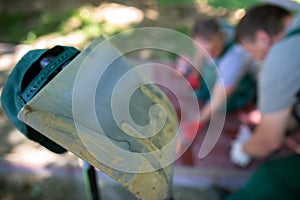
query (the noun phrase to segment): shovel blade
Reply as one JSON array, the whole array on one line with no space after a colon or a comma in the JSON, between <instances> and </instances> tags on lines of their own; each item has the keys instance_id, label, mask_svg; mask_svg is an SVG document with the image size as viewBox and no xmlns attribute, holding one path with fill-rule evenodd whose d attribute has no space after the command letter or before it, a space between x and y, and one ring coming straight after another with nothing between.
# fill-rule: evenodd
<instances>
[{"instance_id":1,"label":"shovel blade","mask_svg":"<svg viewBox=\"0 0 300 200\"><path fill-rule=\"evenodd\" d=\"M140 199L165 199L168 193L172 174L172 163L175 159L175 150L177 139L178 122L177 117L169 100L158 88L143 76L143 68L132 67L108 41L102 38L98 38L74 59L29 102L23 107L18 116L22 121L105 173L127 188Z\"/></svg>"}]
</instances>

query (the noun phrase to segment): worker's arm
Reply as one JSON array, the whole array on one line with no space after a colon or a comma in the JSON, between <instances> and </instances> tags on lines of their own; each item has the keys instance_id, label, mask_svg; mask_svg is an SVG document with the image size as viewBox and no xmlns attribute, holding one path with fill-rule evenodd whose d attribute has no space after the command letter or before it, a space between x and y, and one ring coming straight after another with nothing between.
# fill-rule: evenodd
<instances>
[{"instance_id":1,"label":"worker's arm","mask_svg":"<svg viewBox=\"0 0 300 200\"><path fill-rule=\"evenodd\" d=\"M262 114L262 118L261 122L255 130L254 134L246 134L246 139L241 140L237 139L233 141L230 153L230 157L232 162L240 166L247 166L252 159L253 158L264 158L272 154L276 150L284 143L285 139L285 131L287 127L289 121L290 113L290 109L284 109L284 110L272 113L266 114Z\"/></svg>"},{"instance_id":2,"label":"worker's arm","mask_svg":"<svg viewBox=\"0 0 300 200\"><path fill-rule=\"evenodd\" d=\"M299 133L295 136L293 135L286 139L286 145L295 152L295 153L300 154L300 135Z\"/></svg>"},{"instance_id":3,"label":"worker's arm","mask_svg":"<svg viewBox=\"0 0 300 200\"><path fill-rule=\"evenodd\" d=\"M287 129L288 121L290 114L290 108L278 112L266 114L262 114L262 120L256 129L253 135L243 146L243 151L250 156L256 158L263 158L269 156L273 152L279 148L284 143L285 139L285 130Z\"/></svg>"},{"instance_id":4,"label":"worker's arm","mask_svg":"<svg viewBox=\"0 0 300 200\"><path fill-rule=\"evenodd\" d=\"M228 98L233 92L239 83L240 78L242 78L251 65L250 59L243 49L240 45L234 45L221 59L217 71L219 71L219 78L216 82L212 91L211 97L211 101L206 104L201 111L200 116L200 123L204 124L208 122L212 116L213 112L217 112L224 107ZM224 88L225 90L225 96L224 93ZM214 108L214 110L211 109Z\"/></svg>"},{"instance_id":5,"label":"worker's arm","mask_svg":"<svg viewBox=\"0 0 300 200\"><path fill-rule=\"evenodd\" d=\"M227 98L227 97L231 95L234 89L234 87L232 86L228 87L224 87L224 86L218 83L217 83L213 89L211 99L208 103L206 103L200 113L200 118L199 120L201 124L205 124L206 123L210 120L213 113L213 112L217 112L221 109L222 109L226 102ZM225 89L225 93L224 91Z\"/></svg>"}]
</instances>

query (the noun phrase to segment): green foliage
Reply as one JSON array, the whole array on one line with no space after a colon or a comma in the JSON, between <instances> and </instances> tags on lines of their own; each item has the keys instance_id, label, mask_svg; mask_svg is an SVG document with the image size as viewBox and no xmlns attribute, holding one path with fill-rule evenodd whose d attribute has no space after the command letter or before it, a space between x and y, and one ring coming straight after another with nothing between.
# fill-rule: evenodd
<instances>
[{"instance_id":1,"label":"green foliage","mask_svg":"<svg viewBox=\"0 0 300 200\"><path fill-rule=\"evenodd\" d=\"M27 35L21 40L29 42L41 36L48 34L52 32L61 32L60 28L63 23L68 19L71 14L71 12L61 13L56 13L47 11L42 13L41 13L38 19L37 23L35 27L32 27L32 30L27 33Z\"/></svg>"},{"instance_id":2,"label":"green foliage","mask_svg":"<svg viewBox=\"0 0 300 200\"><path fill-rule=\"evenodd\" d=\"M43 35L58 31L61 24L63 22L69 17L70 13L57 13L46 11L42 12L32 13L25 14L15 13L6 14L8 13L0 13L0 23L1 25L0 30L1 40L6 42L17 43L24 41L30 41L35 39Z\"/></svg>"},{"instance_id":3,"label":"green foliage","mask_svg":"<svg viewBox=\"0 0 300 200\"><path fill-rule=\"evenodd\" d=\"M24 14L12 13L0 13L0 30L1 40L6 42L17 43L32 43L41 36L46 35L53 33L56 33L60 35L64 35L68 34L72 32L80 32L84 35L87 40L96 38L98 36L103 34L105 35L109 35L117 33L123 30L122 28L114 26L105 22L100 22L94 19L93 12L93 6L88 4L72 11L56 12L52 10L33 13Z\"/></svg>"},{"instance_id":4,"label":"green foliage","mask_svg":"<svg viewBox=\"0 0 300 200\"><path fill-rule=\"evenodd\" d=\"M207 3L213 7L216 8L224 8L232 10L242 8L244 8L259 2L259 0L156 0L158 3L168 5L178 5L182 4L201 3ZM296 1L300 1L300 0L294 0Z\"/></svg>"},{"instance_id":5,"label":"green foliage","mask_svg":"<svg viewBox=\"0 0 300 200\"><path fill-rule=\"evenodd\" d=\"M189 4L197 2L197 0L155 0L158 2L156 3L167 5L178 5Z\"/></svg>"},{"instance_id":6,"label":"green foliage","mask_svg":"<svg viewBox=\"0 0 300 200\"><path fill-rule=\"evenodd\" d=\"M68 19L63 22L58 28L61 34L67 34L74 31L80 31L84 32L87 36L88 38L91 37L95 37L100 35L104 32L103 28L103 24L95 21L93 18L92 13L92 6L88 5L86 5L72 12L72 13L68 18Z\"/></svg>"},{"instance_id":7,"label":"green foliage","mask_svg":"<svg viewBox=\"0 0 300 200\"><path fill-rule=\"evenodd\" d=\"M92 39L94 39L100 35L112 35L122 31L126 28L124 26L123 28L115 26L104 21L98 21L94 18L93 11L94 7L88 4L87 4L74 11L68 18L68 19L63 22L58 29L59 30L61 34L67 34L71 32L77 31L82 32L87 40Z\"/></svg>"},{"instance_id":8,"label":"green foliage","mask_svg":"<svg viewBox=\"0 0 300 200\"><path fill-rule=\"evenodd\" d=\"M41 36L53 33L64 35L76 31L82 31L87 39L92 39L102 34L107 35L111 35L119 32L125 29L105 22L100 22L94 19L92 13L94 7L90 5L83 5L82 7L72 10L56 11L52 9L25 13L13 12L8 13L0 12L0 42L23 43L31 43ZM163 5L190 6L194 3L207 3L215 8L224 8L228 10L243 8L258 2L260 0L242 0L244 1L236 0L155 0L158 4ZM188 35L188 29L185 27L177 30ZM300 0L293 0L299 2ZM130 28L129 26L124 28Z\"/></svg>"},{"instance_id":9,"label":"green foliage","mask_svg":"<svg viewBox=\"0 0 300 200\"><path fill-rule=\"evenodd\" d=\"M215 8L219 8L220 7L225 8L231 10L242 8L244 8L250 6L259 2L261 1L257 0L225 0L208 0L207 2L212 6ZM202 1L204 0L200 0L198 1Z\"/></svg>"},{"instance_id":10,"label":"green foliage","mask_svg":"<svg viewBox=\"0 0 300 200\"><path fill-rule=\"evenodd\" d=\"M29 16L25 16L17 13L13 13L9 15L2 13L0 13L0 25L1 23L0 29L1 41L16 43L20 40L20 38L24 37L28 29L24 28L24 26L23 25L26 20L28 20Z\"/></svg>"}]
</instances>

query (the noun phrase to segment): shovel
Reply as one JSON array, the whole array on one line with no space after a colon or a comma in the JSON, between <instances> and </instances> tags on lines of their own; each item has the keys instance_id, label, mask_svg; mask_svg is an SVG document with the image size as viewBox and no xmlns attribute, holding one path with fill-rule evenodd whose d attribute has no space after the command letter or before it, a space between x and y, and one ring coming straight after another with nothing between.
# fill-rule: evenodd
<instances>
[{"instance_id":1,"label":"shovel","mask_svg":"<svg viewBox=\"0 0 300 200\"><path fill-rule=\"evenodd\" d=\"M178 120L171 103L161 90L144 77L140 68L131 66L118 51L105 39L99 37L75 58L22 108L18 115L19 119L74 154L102 171L132 192L137 198L153 200L168 198L168 196L173 168L172 163L175 159L175 150L177 139Z\"/></svg>"}]
</instances>

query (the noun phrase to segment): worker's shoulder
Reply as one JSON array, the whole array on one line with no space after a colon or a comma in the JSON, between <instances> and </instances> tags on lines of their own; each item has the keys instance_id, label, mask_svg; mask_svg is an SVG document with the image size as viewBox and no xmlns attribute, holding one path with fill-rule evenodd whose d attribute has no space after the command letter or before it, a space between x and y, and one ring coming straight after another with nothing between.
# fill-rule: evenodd
<instances>
[{"instance_id":1,"label":"worker's shoulder","mask_svg":"<svg viewBox=\"0 0 300 200\"><path fill-rule=\"evenodd\" d=\"M300 35L298 35L291 38L285 39L283 39L275 44L271 49L267 58L267 60L273 60L279 64L286 63L299 63L300 61L299 53L300 49Z\"/></svg>"},{"instance_id":2,"label":"worker's shoulder","mask_svg":"<svg viewBox=\"0 0 300 200\"><path fill-rule=\"evenodd\" d=\"M250 57L250 55L240 44L236 43L234 43L230 49L229 48L225 54L224 54L222 58L223 60L234 59L234 60L239 59L244 59L248 57Z\"/></svg>"}]
</instances>

